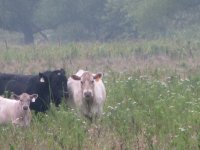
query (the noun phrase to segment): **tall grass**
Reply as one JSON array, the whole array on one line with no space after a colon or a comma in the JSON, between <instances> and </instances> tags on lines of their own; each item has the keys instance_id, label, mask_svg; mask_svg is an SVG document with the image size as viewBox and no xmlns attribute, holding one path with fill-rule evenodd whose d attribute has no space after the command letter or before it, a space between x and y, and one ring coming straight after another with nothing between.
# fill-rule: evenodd
<instances>
[{"instance_id":1,"label":"tall grass","mask_svg":"<svg viewBox=\"0 0 200 150\"><path fill-rule=\"evenodd\" d=\"M200 110L200 92L199 51L200 45L198 41L194 41L189 44L185 41L155 40L157 41L148 41L109 43L72 43L61 46L53 44L37 46L18 46L10 45L8 51L1 46L0 64L1 72L9 72L29 74L35 74L41 71L63 67L66 71L68 76L77 71L78 68L88 69L94 72L100 71L104 72L104 81L106 86L107 96L103 115L97 122L92 124L82 117L77 114L74 110L70 109L63 103L59 109L52 105L51 109L45 114L33 115L33 119L29 128L13 128L12 125L0 127L0 149L98 149L137 149L141 150L146 149L181 149L199 149L200 145L200 122L199 118ZM188 50L191 49L192 54Z\"/></svg>"}]
</instances>

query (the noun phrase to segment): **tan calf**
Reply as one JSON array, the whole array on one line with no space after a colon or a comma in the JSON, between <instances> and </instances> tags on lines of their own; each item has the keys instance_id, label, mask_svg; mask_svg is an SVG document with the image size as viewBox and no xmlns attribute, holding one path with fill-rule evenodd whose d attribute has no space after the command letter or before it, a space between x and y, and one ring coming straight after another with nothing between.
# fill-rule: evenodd
<instances>
[{"instance_id":1,"label":"tan calf","mask_svg":"<svg viewBox=\"0 0 200 150\"><path fill-rule=\"evenodd\" d=\"M31 121L31 112L29 108L30 104L30 102L35 102L38 96L39 95L35 94L30 95L26 93L24 93L20 95L19 96L14 94L12 96L13 99L3 98L5 97L0 97L0 124L6 124L11 123L18 126L22 126L24 127L29 125Z\"/></svg>"}]
</instances>

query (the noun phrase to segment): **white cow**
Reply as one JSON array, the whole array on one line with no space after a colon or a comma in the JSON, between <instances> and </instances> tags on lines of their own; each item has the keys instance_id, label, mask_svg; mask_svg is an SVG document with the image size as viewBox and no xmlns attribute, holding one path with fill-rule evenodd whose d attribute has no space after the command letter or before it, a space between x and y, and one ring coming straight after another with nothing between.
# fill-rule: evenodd
<instances>
[{"instance_id":1,"label":"white cow","mask_svg":"<svg viewBox=\"0 0 200 150\"><path fill-rule=\"evenodd\" d=\"M22 126L24 127L29 125L31 121L31 112L29 108L30 104L30 102L35 102L38 96L39 95L35 94L30 95L26 93L22 93L22 94L18 96L18 95L13 94L12 97L14 99L3 98L5 97L0 97L0 124L5 124L12 123L13 125Z\"/></svg>"},{"instance_id":2,"label":"white cow","mask_svg":"<svg viewBox=\"0 0 200 150\"><path fill-rule=\"evenodd\" d=\"M102 73L100 73L94 74L88 71L80 70L75 74L70 77L69 77L67 85L68 86L69 94L69 105L73 107L74 106L85 116L91 120L95 119L101 115L103 111L103 107L106 97L106 92L105 87L102 81L102 77L103 77Z\"/></svg>"}]
</instances>

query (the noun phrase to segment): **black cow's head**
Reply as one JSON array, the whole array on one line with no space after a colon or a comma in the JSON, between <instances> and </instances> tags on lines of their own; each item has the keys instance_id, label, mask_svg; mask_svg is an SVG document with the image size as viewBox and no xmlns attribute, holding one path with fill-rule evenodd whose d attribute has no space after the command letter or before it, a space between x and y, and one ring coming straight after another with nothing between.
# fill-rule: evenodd
<instances>
[{"instance_id":1,"label":"black cow's head","mask_svg":"<svg viewBox=\"0 0 200 150\"><path fill-rule=\"evenodd\" d=\"M60 104L63 97L66 98L68 96L67 89L67 79L64 69L61 69L59 70L50 71L52 72L48 73L49 75L49 80L51 91L52 99L56 106L58 106Z\"/></svg>"},{"instance_id":2,"label":"black cow's head","mask_svg":"<svg viewBox=\"0 0 200 150\"><path fill-rule=\"evenodd\" d=\"M38 90L42 92L42 93L46 92L49 93L49 81L47 76L43 73L39 73L39 75L37 79L36 85Z\"/></svg>"},{"instance_id":3,"label":"black cow's head","mask_svg":"<svg viewBox=\"0 0 200 150\"><path fill-rule=\"evenodd\" d=\"M28 87L26 90L26 92L31 94L33 93L37 93L38 95L38 99L35 103L31 103L30 108L37 111L43 112L47 110L49 108L50 104L50 100L49 95L50 95L49 88L49 81L47 76L43 73L39 73L39 74L34 76L29 80Z\"/></svg>"}]
</instances>

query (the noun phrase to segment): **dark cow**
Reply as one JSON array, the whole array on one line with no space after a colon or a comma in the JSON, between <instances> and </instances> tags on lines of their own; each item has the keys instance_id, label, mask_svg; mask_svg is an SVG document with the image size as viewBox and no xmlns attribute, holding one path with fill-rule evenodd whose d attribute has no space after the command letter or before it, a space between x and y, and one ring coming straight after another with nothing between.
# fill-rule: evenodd
<instances>
[{"instance_id":1,"label":"dark cow","mask_svg":"<svg viewBox=\"0 0 200 150\"><path fill-rule=\"evenodd\" d=\"M5 86L5 91L8 91L13 92L16 94L21 94L24 92L28 93L29 94L34 94L34 93L38 94L38 97L35 103L31 103L30 105L30 109L34 110L37 112L44 112L49 108L50 104L50 100L49 95L50 95L49 88L49 83L48 78L44 73L40 73L37 75L15 75L10 81L9 80Z\"/></svg>"},{"instance_id":2,"label":"dark cow","mask_svg":"<svg viewBox=\"0 0 200 150\"><path fill-rule=\"evenodd\" d=\"M67 79L64 69L59 69L61 70L48 71L44 72L44 76L45 74L48 78L50 86L51 99L53 103L55 103L56 107L57 105L58 107L61 102L62 98L66 98L68 97L67 86Z\"/></svg>"},{"instance_id":3,"label":"dark cow","mask_svg":"<svg viewBox=\"0 0 200 150\"><path fill-rule=\"evenodd\" d=\"M37 111L42 112L46 111L48 108L50 103L50 99L57 106L60 104L63 97L67 98L67 79L65 75L65 71L63 69L59 69L61 70L48 71L41 73L38 74L40 75L28 75L8 74L0 74L0 94L3 94L5 90L6 91L10 91L15 93L18 94L25 92L29 94L37 93L39 95L38 99L35 103L31 103L30 108Z\"/></svg>"}]
</instances>

